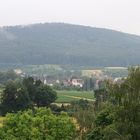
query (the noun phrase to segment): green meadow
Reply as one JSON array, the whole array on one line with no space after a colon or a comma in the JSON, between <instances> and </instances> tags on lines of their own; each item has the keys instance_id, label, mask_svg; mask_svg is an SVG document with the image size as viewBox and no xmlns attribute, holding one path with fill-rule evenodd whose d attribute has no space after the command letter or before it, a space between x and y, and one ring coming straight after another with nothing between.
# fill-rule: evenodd
<instances>
[{"instance_id":1,"label":"green meadow","mask_svg":"<svg viewBox=\"0 0 140 140\"><path fill-rule=\"evenodd\" d=\"M70 103L71 101L75 101L81 99L89 100L90 101L94 101L94 92L92 91L69 91L63 90L65 91L57 91L57 95L58 97L56 101L56 103Z\"/></svg>"}]
</instances>

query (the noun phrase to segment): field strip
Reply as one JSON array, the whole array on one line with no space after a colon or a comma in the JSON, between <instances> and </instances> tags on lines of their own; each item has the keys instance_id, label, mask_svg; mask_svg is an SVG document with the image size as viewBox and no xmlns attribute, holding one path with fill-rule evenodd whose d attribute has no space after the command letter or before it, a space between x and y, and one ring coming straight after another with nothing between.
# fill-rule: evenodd
<instances>
[{"instance_id":1,"label":"field strip","mask_svg":"<svg viewBox=\"0 0 140 140\"><path fill-rule=\"evenodd\" d=\"M73 98L78 99L82 99L90 101L95 101L95 100L82 97L72 96L67 95L63 95L63 96Z\"/></svg>"}]
</instances>

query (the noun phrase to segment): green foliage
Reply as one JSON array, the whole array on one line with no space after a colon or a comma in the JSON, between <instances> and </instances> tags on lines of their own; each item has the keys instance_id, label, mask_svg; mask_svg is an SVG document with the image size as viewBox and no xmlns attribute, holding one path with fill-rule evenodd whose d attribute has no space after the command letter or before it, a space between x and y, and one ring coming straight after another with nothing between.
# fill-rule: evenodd
<instances>
[{"instance_id":1,"label":"green foliage","mask_svg":"<svg viewBox=\"0 0 140 140\"><path fill-rule=\"evenodd\" d=\"M102 103L107 101L108 100L108 96L109 96L107 91L104 87L103 89L100 89L94 90L95 95L94 93L94 95L96 100L95 101L95 109L100 109L100 106L102 106Z\"/></svg>"},{"instance_id":2,"label":"green foliage","mask_svg":"<svg viewBox=\"0 0 140 140\"><path fill-rule=\"evenodd\" d=\"M114 98L116 102L117 106L116 104L115 120L114 123L116 131L120 134L120 136L124 138L124 139L137 140L140 138L140 67L134 67L129 70L129 73L127 79L124 80L122 84L118 85L110 85L110 92Z\"/></svg>"},{"instance_id":3,"label":"green foliage","mask_svg":"<svg viewBox=\"0 0 140 140\"><path fill-rule=\"evenodd\" d=\"M89 140L95 139L96 140L107 140L109 139L104 139L105 137L105 132L106 128L112 124L114 120L114 110L113 106L108 106L106 105L101 111L100 110L98 114L97 112L94 122L94 128L91 129L87 135L86 138Z\"/></svg>"},{"instance_id":4,"label":"green foliage","mask_svg":"<svg viewBox=\"0 0 140 140\"><path fill-rule=\"evenodd\" d=\"M72 112L72 116L76 119L78 124L79 124L79 129L78 133L79 137L77 138L82 139L84 139L84 137L87 132L88 131L94 127L95 113L93 103L86 100L80 99L82 100L76 101L71 102L71 105L68 110L70 113L70 111Z\"/></svg>"},{"instance_id":5,"label":"green foliage","mask_svg":"<svg viewBox=\"0 0 140 140\"><path fill-rule=\"evenodd\" d=\"M101 131L101 128L100 127L96 127L95 129L86 136L86 140L103 140L103 135Z\"/></svg>"},{"instance_id":6,"label":"green foliage","mask_svg":"<svg viewBox=\"0 0 140 140\"><path fill-rule=\"evenodd\" d=\"M104 109L98 113L95 120L96 126L104 127L109 125L112 124L114 118L113 113L113 108L111 107L106 107L108 108Z\"/></svg>"},{"instance_id":7,"label":"green foliage","mask_svg":"<svg viewBox=\"0 0 140 140\"><path fill-rule=\"evenodd\" d=\"M72 101L71 104L72 108L75 108L75 110L81 109L85 110L88 109L89 105L89 102L86 100L81 99L77 101Z\"/></svg>"},{"instance_id":8,"label":"green foliage","mask_svg":"<svg viewBox=\"0 0 140 140\"><path fill-rule=\"evenodd\" d=\"M108 84L108 91L109 97L114 100L108 100L109 103L106 103L106 108L99 111L98 115L96 116L95 125L96 126L87 136L88 139L92 139L111 140L139 140L140 138L140 85L140 67L136 67L129 69L129 73L127 78L126 79L122 79L122 82L117 84L111 83ZM103 102L99 103L103 105Z\"/></svg>"},{"instance_id":9,"label":"green foliage","mask_svg":"<svg viewBox=\"0 0 140 140\"><path fill-rule=\"evenodd\" d=\"M57 99L56 92L49 87L50 86L45 85L41 85L41 87L40 85L36 92L34 101L38 107L48 106Z\"/></svg>"},{"instance_id":10,"label":"green foliage","mask_svg":"<svg viewBox=\"0 0 140 140\"><path fill-rule=\"evenodd\" d=\"M27 108L32 108L36 106L39 107L48 106L53 102L56 100L57 96L56 92L49 87L50 86L45 85L39 80L36 81L31 77L24 79L23 82L14 82L12 81L8 82L5 88L5 89L1 95L0 109L1 109L0 113L3 115L4 115L8 112L16 112L20 110L24 110Z\"/></svg>"},{"instance_id":11,"label":"green foliage","mask_svg":"<svg viewBox=\"0 0 140 140\"><path fill-rule=\"evenodd\" d=\"M92 91L71 91L61 90L57 90L57 95L58 97L56 101L58 103L69 103L73 101L78 101L79 99L83 99L91 101L94 101L94 92Z\"/></svg>"},{"instance_id":12,"label":"green foliage","mask_svg":"<svg viewBox=\"0 0 140 140\"><path fill-rule=\"evenodd\" d=\"M3 125L4 119L6 117L0 117L0 127L4 126Z\"/></svg>"},{"instance_id":13,"label":"green foliage","mask_svg":"<svg viewBox=\"0 0 140 140\"><path fill-rule=\"evenodd\" d=\"M0 84L6 84L6 82L8 82L10 80L15 80L20 77L17 75L16 74L13 70L9 70L5 72L0 72Z\"/></svg>"},{"instance_id":14,"label":"green foliage","mask_svg":"<svg viewBox=\"0 0 140 140\"><path fill-rule=\"evenodd\" d=\"M16 85L18 84L12 81L9 81L6 86L1 96L1 100L0 109L1 109L0 113L2 114L6 114L8 112L15 112L21 110L23 110L29 107L30 105L30 99L28 93L28 92L25 87L21 84L22 85Z\"/></svg>"},{"instance_id":15,"label":"green foliage","mask_svg":"<svg viewBox=\"0 0 140 140\"><path fill-rule=\"evenodd\" d=\"M49 140L72 140L74 139L76 130L74 125L71 120L71 118L66 115L68 114L62 113L58 116L53 115L49 109L43 108L39 108L34 111L30 110L22 112L18 112L17 114L9 114L7 115L4 123L2 128L0 128L0 139L5 140Z\"/></svg>"}]
</instances>

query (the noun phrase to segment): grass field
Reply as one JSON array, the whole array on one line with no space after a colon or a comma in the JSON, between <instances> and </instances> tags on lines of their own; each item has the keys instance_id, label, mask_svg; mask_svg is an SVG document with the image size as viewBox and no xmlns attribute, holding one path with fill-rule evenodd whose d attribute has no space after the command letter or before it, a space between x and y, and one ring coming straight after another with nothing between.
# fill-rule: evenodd
<instances>
[{"instance_id":1,"label":"grass field","mask_svg":"<svg viewBox=\"0 0 140 140\"><path fill-rule=\"evenodd\" d=\"M85 99L90 101L94 101L94 93L90 91L89 92L83 91L57 91L58 100L57 98L56 103L70 103L71 101L75 101L81 99Z\"/></svg>"}]
</instances>

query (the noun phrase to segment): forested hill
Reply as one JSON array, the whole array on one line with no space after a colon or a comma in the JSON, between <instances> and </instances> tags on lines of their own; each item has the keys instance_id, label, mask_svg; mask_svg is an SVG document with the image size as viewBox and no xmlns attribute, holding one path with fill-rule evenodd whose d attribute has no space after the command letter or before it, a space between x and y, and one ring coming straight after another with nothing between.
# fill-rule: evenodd
<instances>
[{"instance_id":1,"label":"forested hill","mask_svg":"<svg viewBox=\"0 0 140 140\"><path fill-rule=\"evenodd\" d=\"M40 64L54 64L81 65L86 66L84 65L95 66L123 66L136 65L140 64L140 36L137 36L106 29L88 27L86 26L73 25L69 24L57 23L46 23L44 24L36 24L25 26L1 27L0 30L0 66L9 65L17 65Z\"/></svg>"}]
</instances>

